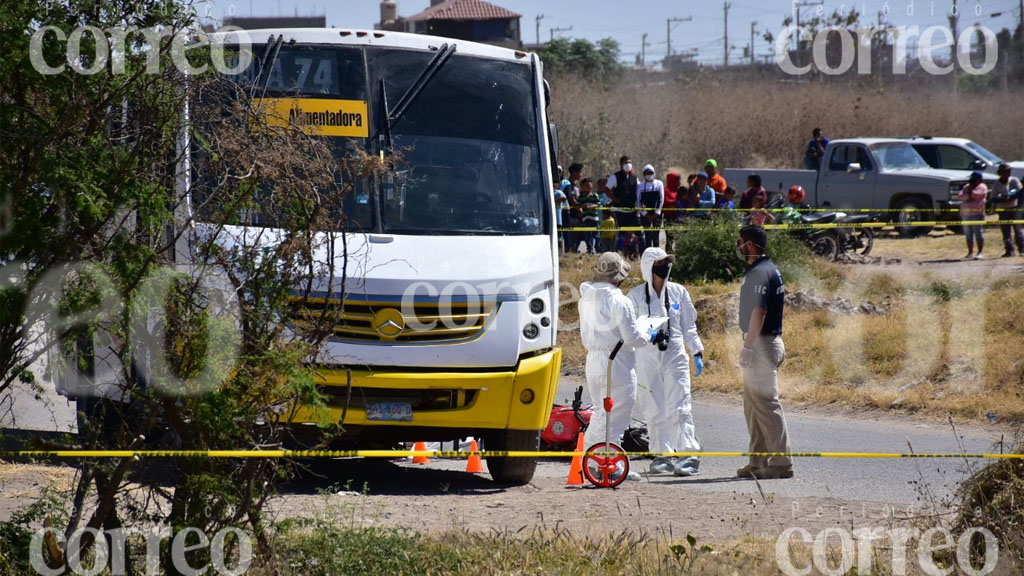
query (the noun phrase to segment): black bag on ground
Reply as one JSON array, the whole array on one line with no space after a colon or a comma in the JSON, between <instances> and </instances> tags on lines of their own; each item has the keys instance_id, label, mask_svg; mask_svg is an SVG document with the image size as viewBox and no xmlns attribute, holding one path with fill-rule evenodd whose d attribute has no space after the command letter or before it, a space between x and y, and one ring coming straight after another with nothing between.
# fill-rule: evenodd
<instances>
[{"instance_id":1,"label":"black bag on ground","mask_svg":"<svg viewBox=\"0 0 1024 576\"><path fill-rule=\"evenodd\" d=\"M650 447L648 431L645 425L639 425L628 428L623 434L621 443L621 447L627 452L648 452Z\"/></svg>"}]
</instances>

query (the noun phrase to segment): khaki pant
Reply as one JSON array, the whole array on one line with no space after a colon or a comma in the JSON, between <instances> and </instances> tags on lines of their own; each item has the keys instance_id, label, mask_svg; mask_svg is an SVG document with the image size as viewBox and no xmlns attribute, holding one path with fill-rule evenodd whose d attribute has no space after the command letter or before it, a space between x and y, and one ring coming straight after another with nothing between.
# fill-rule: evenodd
<instances>
[{"instance_id":1,"label":"khaki pant","mask_svg":"<svg viewBox=\"0 0 1024 576\"><path fill-rule=\"evenodd\" d=\"M778 392L778 370L785 358L785 347L781 336L761 336L755 343L752 360L749 366L743 369L744 391L744 412L750 437L749 452L761 452L786 453L791 452L785 419ZM762 457L750 457L750 465L757 469L767 466L792 468L792 458L788 456L776 456L769 459Z\"/></svg>"}]
</instances>

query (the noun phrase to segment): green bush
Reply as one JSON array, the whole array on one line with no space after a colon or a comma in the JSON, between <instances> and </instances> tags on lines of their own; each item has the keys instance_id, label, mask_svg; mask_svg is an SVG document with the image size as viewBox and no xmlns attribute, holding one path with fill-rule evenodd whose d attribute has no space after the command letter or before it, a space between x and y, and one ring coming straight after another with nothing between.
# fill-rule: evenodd
<instances>
[{"instance_id":1,"label":"green bush","mask_svg":"<svg viewBox=\"0 0 1024 576\"><path fill-rule=\"evenodd\" d=\"M694 219L687 223L687 229L673 234L676 263L673 269L673 280L685 283L699 283L715 281L731 282L740 279L746 271L747 265L737 250L737 239L741 225L735 218L723 218L709 220ZM804 243L785 232L772 230L768 234L768 253L787 281L794 280L805 275L812 261L812 255Z\"/></svg>"}]
</instances>

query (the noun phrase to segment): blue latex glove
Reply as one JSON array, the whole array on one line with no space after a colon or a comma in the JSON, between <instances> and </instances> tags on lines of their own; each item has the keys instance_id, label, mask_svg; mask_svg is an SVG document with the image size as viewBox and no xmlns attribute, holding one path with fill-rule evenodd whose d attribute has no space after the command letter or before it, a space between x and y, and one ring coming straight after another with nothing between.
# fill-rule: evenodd
<instances>
[{"instance_id":1,"label":"blue latex glove","mask_svg":"<svg viewBox=\"0 0 1024 576\"><path fill-rule=\"evenodd\" d=\"M658 336L658 331L652 328L648 328L648 334L649 338L648 341L650 344L654 344Z\"/></svg>"},{"instance_id":2,"label":"blue latex glove","mask_svg":"<svg viewBox=\"0 0 1024 576\"><path fill-rule=\"evenodd\" d=\"M702 373L704 369L704 364L701 353L699 353L694 356L695 364L695 377L699 377Z\"/></svg>"}]
</instances>

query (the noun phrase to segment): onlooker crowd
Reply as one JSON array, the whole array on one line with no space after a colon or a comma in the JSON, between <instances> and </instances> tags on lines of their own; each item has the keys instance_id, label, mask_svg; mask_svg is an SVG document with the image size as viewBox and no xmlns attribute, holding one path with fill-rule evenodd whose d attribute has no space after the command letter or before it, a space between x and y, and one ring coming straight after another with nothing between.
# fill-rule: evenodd
<instances>
[{"instance_id":1,"label":"onlooker crowd","mask_svg":"<svg viewBox=\"0 0 1024 576\"><path fill-rule=\"evenodd\" d=\"M617 171L600 178L584 177L585 166L578 163L570 164L567 176L558 168L555 193L556 219L560 232L558 241L562 251L596 254L614 250L636 260L646 248L668 248L672 228L690 218L710 218L712 213L735 218L744 224L762 227L773 224L800 224L810 207L804 203L805 191L799 186L792 186L785 198L771 199L758 173L748 174L743 188L730 186L714 158L707 158L702 169L685 177L678 171L668 171L662 180L653 164L645 163L638 174L630 155L622 155ZM957 196L968 249L967 259L982 259L984 255L983 223L987 207L995 207L999 214L1005 257L1024 256L1024 226L1018 223L1024 213L1024 205L1019 196L1024 188L1018 178L1012 177L1010 167L1004 164L997 167L998 180L987 186L980 172L975 172ZM815 128L803 152L804 167L813 170L819 170L829 142L821 128Z\"/></svg>"},{"instance_id":2,"label":"onlooker crowd","mask_svg":"<svg viewBox=\"0 0 1024 576\"><path fill-rule=\"evenodd\" d=\"M749 190L744 193L737 207L737 190L730 187L719 171L718 162L712 158L707 159L702 171L690 175L684 180L680 172L672 171L667 173L664 180L658 179L655 165L645 164L638 175L630 155L623 155L619 160L619 170L601 178L584 177L585 166L578 163L570 164L567 176L559 166L555 187L556 223L561 230L559 244L562 251L596 254L603 251L618 251L636 259L647 247L662 247L663 228L690 218L708 218L712 211L734 211L748 203ZM669 235L665 232L666 243Z\"/></svg>"}]
</instances>

